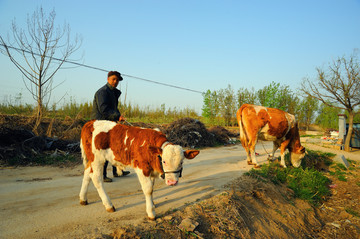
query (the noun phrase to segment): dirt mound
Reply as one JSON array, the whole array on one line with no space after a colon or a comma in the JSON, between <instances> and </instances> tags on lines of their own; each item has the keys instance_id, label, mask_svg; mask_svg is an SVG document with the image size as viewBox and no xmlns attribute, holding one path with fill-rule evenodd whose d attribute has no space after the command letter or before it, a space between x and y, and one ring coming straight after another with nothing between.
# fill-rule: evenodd
<instances>
[{"instance_id":1,"label":"dirt mound","mask_svg":"<svg viewBox=\"0 0 360 239\"><path fill-rule=\"evenodd\" d=\"M309 204L293 197L293 192L284 186L277 186L273 184L263 182L248 176L242 176L228 185L229 190L222 194L192 205L186 207L176 212L165 215L154 223L149 222L139 226L121 227L113 233L114 238L144 238L151 234L155 238L183 238L187 237L192 238L309 238L312 233L314 228L321 228L322 222L317 217L315 212Z\"/></svg>"}]
</instances>

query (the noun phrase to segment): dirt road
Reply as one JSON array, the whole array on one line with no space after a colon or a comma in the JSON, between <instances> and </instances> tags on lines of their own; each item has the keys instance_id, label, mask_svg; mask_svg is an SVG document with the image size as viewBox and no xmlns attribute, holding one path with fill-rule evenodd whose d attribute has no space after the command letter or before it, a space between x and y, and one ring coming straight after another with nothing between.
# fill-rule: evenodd
<instances>
[{"instance_id":1,"label":"dirt road","mask_svg":"<svg viewBox=\"0 0 360 239\"><path fill-rule=\"evenodd\" d=\"M78 196L82 180L83 165L73 168L35 167L21 167L13 169L0 169L0 213L1 218L0 227L0 238L94 238L99 235L111 233L117 226L127 224L149 223L146 218L144 195L141 190L136 174L131 170L131 174L122 178L117 178L111 183L104 185L116 209L115 213L107 213L93 185L89 187L88 201L90 205L80 206ZM201 151L200 155L193 160L187 160L184 165L183 176L176 187L169 187L160 179L156 180L154 195L157 217L169 210L173 210L192 202L198 201L219 193L224 190L223 185L241 175L253 167L247 165L245 153L241 145L233 145L224 147L205 149ZM266 162L266 154L261 143L257 145L257 152L261 154L258 158L261 165ZM268 152L272 148L272 144L268 142L263 144Z\"/></svg>"}]
</instances>

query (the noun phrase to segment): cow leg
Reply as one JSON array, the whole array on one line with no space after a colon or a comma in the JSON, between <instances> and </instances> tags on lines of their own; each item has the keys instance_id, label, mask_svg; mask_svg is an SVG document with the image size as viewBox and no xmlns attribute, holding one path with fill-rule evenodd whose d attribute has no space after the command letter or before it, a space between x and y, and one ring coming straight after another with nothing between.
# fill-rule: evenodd
<instances>
[{"instance_id":1,"label":"cow leg","mask_svg":"<svg viewBox=\"0 0 360 239\"><path fill-rule=\"evenodd\" d=\"M280 145L276 142L274 140L273 144L273 148L271 156L271 161L274 161L275 157L276 156L274 156L276 151L279 147Z\"/></svg>"},{"instance_id":2,"label":"cow leg","mask_svg":"<svg viewBox=\"0 0 360 239\"><path fill-rule=\"evenodd\" d=\"M84 170L84 174L81 188L79 196L80 200L80 204L82 205L86 205L88 204L87 197L87 193L89 184L91 179L90 177L90 173L91 167L88 167L88 168Z\"/></svg>"},{"instance_id":3,"label":"cow leg","mask_svg":"<svg viewBox=\"0 0 360 239\"><path fill-rule=\"evenodd\" d=\"M248 165L252 165L253 163L252 162L250 149L248 149L246 148L247 157L247 161Z\"/></svg>"},{"instance_id":4,"label":"cow leg","mask_svg":"<svg viewBox=\"0 0 360 239\"><path fill-rule=\"evenodd\" d=\"M290 141L291 140L284 140L286 141L282 142L280 147L281 151L281 159L280 166L284 167L285 168L286 168L285 157L285 151Z\"/></svg>"},{"instance_id":5,"label":"cow leg","mask_svg":"<svg viewBox=\"0 0 360 239\"><path fill-rule=\"evenodd\" d=\"M250 149L250 153L253 166L254 164L255 166L253 167L257 168L261 167L260 166L257 162L255 151L255 147L252 149Z\"/></svg>"},{"instance_id":6,"label":"cow leg","mask_svg":"<svg viewBox=\"0 0 360 239\"><path fill-rule=\"evenodd\" d=\"M153 200L153 189L154 179L149 176L148 177L144 175L142 170L137 168L136 170L135 170L138 176L143 192L145 196L146 204L146 211L149 219L151 220L155 220L155 208Z\"/></svg>"},{"instance_id":7,"label":"cow leg","mask_svg":"<svg viewBox=\"0 0 360 239\"><path fill-rule=\"evenodd\" d=\"M104 161L100 162L99 161L95 159L95 160L92 164L93 173L90 173L90 176L96 189L97 189L99 195L101 199L103 204L108 212L113 212L116 210L115 209L110 200L106 192L105 191L103 181L103 177Z\"/></svg>"},{"instance_id":8,"label":"cow leg","mask_svg":"<svg viewBox=\"0 0 360 239\"><path fill-rule=\"evenodd\" d=\"M257 140L257 138L250 140L248 145L249 147L249 151L250 159L253 165L255 165L255 169L256 168L260 167L260 165L258 165L255 152L255 148Z\"/></svg>"}]
</instances>

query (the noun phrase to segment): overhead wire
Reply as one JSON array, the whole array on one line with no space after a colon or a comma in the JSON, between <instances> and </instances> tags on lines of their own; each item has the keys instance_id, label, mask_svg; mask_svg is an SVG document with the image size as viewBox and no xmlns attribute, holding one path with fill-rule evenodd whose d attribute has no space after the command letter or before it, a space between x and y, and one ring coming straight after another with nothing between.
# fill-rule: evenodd
<instances>
[{"instance_id":1,"label":"overhead wire","mask_svg":"<svg viewBox=\"0 0 360 239\"><path fill-rule=\"evenodd\" d=\"M126 77L135 79L148 82L151 83L174 88L182 90L190 91L191 92L203 94L203 92L201 91L196 90L179 86L174 85L157 81L151 80L144 78L126 74L121 73L121 75ZM59 61L63 61L63 62L79 66L84 67L95 70L97 70L105 72L109 72L110 71L102 68L101 68L80 63L68 60L64 60L59 58L53 57L51 58L54 60ZM21 49L11 46L5 45L1 43L0 42L0 46L1 46L12 49L18 51L25 52L31 54L38 55L36 56L41 56L40 54L32 52L27 50Z\"/></svg>"}]
</instances>

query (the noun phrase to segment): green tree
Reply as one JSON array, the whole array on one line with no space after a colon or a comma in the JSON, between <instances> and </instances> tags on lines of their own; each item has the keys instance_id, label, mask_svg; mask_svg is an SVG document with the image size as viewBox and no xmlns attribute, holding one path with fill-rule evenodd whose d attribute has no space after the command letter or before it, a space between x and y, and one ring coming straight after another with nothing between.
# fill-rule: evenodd
<instances>
[{"instance_id":1,"label":"green tree","mask_svg":"<svg viewBox=\"0 0 360 239\"><path fill-rule=\"evenodd\" d=\"M246 103L249 104L256 104L257 100L257 97L256 92L254 88L251 88L251 90L246 89L248 88L243 88L243 87L238 90L236 96L237 106L238 110L241 106L242 105Z\"/></svg>"},{"instance_id":2,"label":"green tree","mask_svg":"<svg viewBox=\"0 0 360 239\"><path fill-rule=\"evenodd\" d=\"M338 127L338 114L342 113L341 112L341 109L333 107L330 107L329 105L322 103L321 104L319 107L318 113L319 113L315 121L316 124L323 128L328 128L337 129Z\"/></svg>"},{"instance_id":3,"label":"green tree","mask_svg":"<svg viewBox=\"0 0 360 239\"><path fill-rule=\"evenodd\" d=\"M297 120L305 125L306 129L307 130L308 130L311 123L313 122L314 118L315 115L319 108L319 104L318 100L308 96L307 96L300 102L299 107L299 111L297 116Z\"/></svg>"},{"instance_id":4,"label":"green tree","mask_svg":"<svg viewBox=\"0 0 360 239\"><path fill-rule=\"evenodd\" d=\"M280 85L280 83L275 83L275 81L271 82L269 86L266 86L262 89L258 90L257 94L259 103L263 106L267 107L276 108L280 109L293 114L295 111L296 102L298 101L298 98L295 96L287 85L283 86Z\"/></svg>"},{"instance_id":5,"label":"green tree","mask_svg":"<svg viewBox=\"0 0 360 239\"><path fill-rule=\"evenodd\" d=\"M236 113L237 108L236 107L234 91L231 86L232 85L228 85L228 87L224 89L220 89L219 92L219 100L220 112L224 119L226 125L231 125Z\"/></svg>"},{"instance_id":6,"label":"green tree","mask_svg":"<svg viewBox=\"0 0 360 239\"><path fill-rule=\"evenodd\" d=\"M214 123L215 119L218 115L219 111L219 99L217 91L214 91L208 90L204 93L203 94L203 99L202 116L207 119L212 123Z\"/></svg>"}]
</instances>

